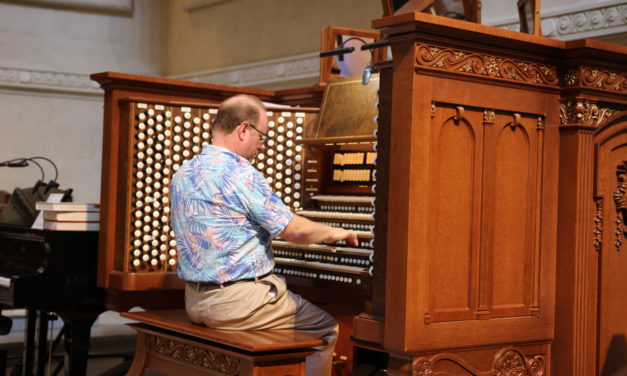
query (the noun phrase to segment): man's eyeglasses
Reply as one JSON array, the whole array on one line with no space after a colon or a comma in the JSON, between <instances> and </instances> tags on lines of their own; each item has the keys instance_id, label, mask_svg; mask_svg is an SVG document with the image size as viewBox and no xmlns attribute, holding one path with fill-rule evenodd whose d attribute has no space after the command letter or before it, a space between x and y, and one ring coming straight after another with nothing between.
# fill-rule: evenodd
<instances>
[{"instance_id":1,"label":"man's eyeglasses","mask_svg":"<svg viewBox=\"0 0 627 376\"><path fill-rule=\"evenodd\" d=\"M260 135L260 141L263 145L267 141L269 137L268 134L261 131L254 125L250 122L248 122L251 128L258 132Z\"/></svg>"}]
</instances>

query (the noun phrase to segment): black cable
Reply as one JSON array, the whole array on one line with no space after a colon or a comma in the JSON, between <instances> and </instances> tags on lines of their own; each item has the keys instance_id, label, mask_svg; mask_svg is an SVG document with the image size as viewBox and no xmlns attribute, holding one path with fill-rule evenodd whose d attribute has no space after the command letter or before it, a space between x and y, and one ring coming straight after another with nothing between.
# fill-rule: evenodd
<instances>
[{"instance_id":1,"label":"black cable","mask_svg":"<svg viewBox=\"0 0 627 376\"><path fill-rule=\"evenodd\" d=\"M53 161L48 158L39 156L35 156L37 157L31 157L26 160L32 161L35 163L37 163L32 160L37 159L41 159L45 160L50 163L53 167L55 171L55 177L52 182L56 182L58 178L58 170L56 165Z\"/></svg>"},{"instance_id":2,"label":"black cable","mask_svg":"<svg viewBox=\"0 0 627 376\"><path fill-rule=\"evenodd\" d=\"M42 167L39 163L35 161L30 161L33 163L37 165L40 170L42 175L41 180L43 183L45 176L44 171Z\"/></svg>"},{"instance_id":3,"label":"black cable","mask_svg":"<svg viewBox=\"0 0 627 376\"><path fill-rule=\"evenodd\" d=\"M25 167L29 165L27 161L29 161L29 160L33 163L37 165L40 170L42 176L40 181L44 181L45 175L44 171L42 167L38 162L30 160L29 158L16 158L9 160L1 162L0 161L0 166L15 167Z\"/></svg>"}]
</instances>

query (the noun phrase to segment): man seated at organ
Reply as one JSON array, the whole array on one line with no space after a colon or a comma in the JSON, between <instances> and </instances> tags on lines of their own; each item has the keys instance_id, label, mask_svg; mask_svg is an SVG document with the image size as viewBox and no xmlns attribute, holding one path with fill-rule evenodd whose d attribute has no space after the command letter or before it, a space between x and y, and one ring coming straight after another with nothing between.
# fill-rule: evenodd
<instances>
[{"instance_id":1,"label":"man seated at organ","mask_svg":"<svg viewBox=\"0 0 627 376\"><path fill-rule=\"evenodd\" d=\"M332 316L287 289L284 278L272 273L274 265L271 243L273 237L279 236L291 242L304 244L343 241L356 246L358 242L355 231L320 224L293 213L272 190L263 175L249 163L263 150L269 126L265 107L258 98L246 95L239 95L222 102L213 124L213 141L211 145L205 145L201 153L182 166L173 177L171 187L171 220L176 239L179 257L178 270L179 276L187 281L185 291L186 310L192 321L215 328L236 330L295 329L320 336L328 343L324 348L307 359L307 375L330 375L332 356L338 333L337 323Z\"/></svg>"}]
</instances>

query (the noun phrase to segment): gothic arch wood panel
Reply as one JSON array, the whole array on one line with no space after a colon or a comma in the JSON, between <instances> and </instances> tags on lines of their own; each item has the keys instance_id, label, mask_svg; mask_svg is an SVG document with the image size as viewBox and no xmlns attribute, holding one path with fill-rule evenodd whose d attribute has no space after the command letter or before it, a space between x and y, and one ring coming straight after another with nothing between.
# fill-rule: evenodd
<instances>
[{"instance_id":1,"label":"gothic arch wood panel","mask_svg":"<svg viewBox=\"0 0 627 376\"><path fill-rule=\"evenodd\" d=\"M595 240L590 247L590 256L597 260L599 266L593 271L598 273L595 278L597 286L596 306L589 307L589 315L597 318L596 348L597 358L597 366L601 375L612 374L627 365L627 309L625 305L627 295L625 271L627 270L627 246L625 239L627 232L627 196L627 113L622 112L607 120L596 133L594 139L596 150L594 182L595 186Z\"/></svg>"},{"instance_id":2,"label":"gothic arch wood panel","mask_svg":"<svg viewBox=\"0 0 627 376\"><path fill-rule=\"evenodd\" d=\"M431 166L429 223L431 227L429 257L429 319L434 322L441 321L469 319L473 317L476 304L478 240L474 234L478 224L477 212L476 208L479 203L478 189L481 165L481 142L480 114L467 113L464 117L458 117L457 109L442 107L432 119L432 140L433 156Z\"/></svg>"},{"instance_id":3,"label":"gothic arch wood panel","mask_svg":"<svg viewBox=\"0 0 627 376\"><path fill-rule=\"evenodd\" d=\"M534 198L536 174L536 154L534 138L535 131L535 122L533 118L523 118L517 126L510 121L504 124L504 115L496 124L502 124L495 143L494 184L493 192L494 212L492 254L492 317L503 317L529 314L532 283L532 263L534 251Z\"/></svg>"}]
</instances>

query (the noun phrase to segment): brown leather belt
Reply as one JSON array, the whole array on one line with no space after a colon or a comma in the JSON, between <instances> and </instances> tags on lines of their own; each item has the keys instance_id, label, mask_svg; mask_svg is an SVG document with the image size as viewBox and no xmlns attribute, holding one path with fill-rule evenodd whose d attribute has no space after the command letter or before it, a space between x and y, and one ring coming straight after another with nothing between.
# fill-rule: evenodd
<instances>
[{"instance_id":1,"label":"brown leather belt","mask_svg":"<svg viewBox=\"0 0 627 376\"><path fill-rule=\"evenodd\" d=\"M190 281L185 282L195 289L200 289L201 287L204 289L210 289L218 287L225 287L236 283L243 282L247 282L256 281L264 278L272 274L271 272L252 278L224 282L222 283L206 282Z\"/></svg>"}]
</instances>

